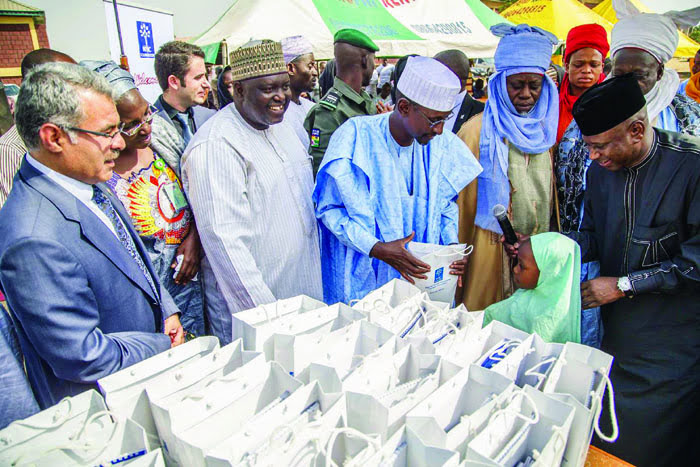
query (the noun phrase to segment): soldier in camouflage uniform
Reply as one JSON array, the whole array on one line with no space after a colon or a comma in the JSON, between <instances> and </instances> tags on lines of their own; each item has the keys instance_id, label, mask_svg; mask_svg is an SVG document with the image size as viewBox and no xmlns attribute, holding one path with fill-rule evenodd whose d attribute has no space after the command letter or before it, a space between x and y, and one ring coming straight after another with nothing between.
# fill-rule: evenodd
<instances>
[{"instance_id":1,"label":"soldier in camouflage uniform","mask_svg":"<svg viewBox=\"0 0 700 467\"><path fill-rule=\"evenodd\" d=\"M319 103L312 108L305 119L304 126L310 137L309 153L312 155L314 176L318 170L332 134L336 129L350 117L375 114L376 110L371 97L364 91L364 87L368 85L374 69L374 53L379 50L375 43L367 36L359 31L351 29L343 29L334 34L334 52L336 63L336 74L333 87L326 94Z\"/></svg>"}]
</instances>

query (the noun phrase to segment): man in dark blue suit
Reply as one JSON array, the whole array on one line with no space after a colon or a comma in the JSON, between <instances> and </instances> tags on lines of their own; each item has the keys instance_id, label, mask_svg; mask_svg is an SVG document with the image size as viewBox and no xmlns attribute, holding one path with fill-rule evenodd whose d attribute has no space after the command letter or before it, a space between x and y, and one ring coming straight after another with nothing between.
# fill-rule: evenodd
<instances>
[{"instance_id":1,"label":"man in dark blue suit","mask_svg":"<svg viewBox=\"0 0 700 467\"><path fill-rule=\"evenodd\" d=\"M206 102L207 92L211 92L211 87L207 77L206 68L204 60L205 55L201 48L195 45L179 41L172 41L163 45L155 55L155 72L163 93L156 101L154 105L165 119L172 123L184 141L185 148L193 135L215 111L202 106Z\"/></svg>"},{"instance_id":2,"label":"man in dark blue suit","mask_svg":"<svg viewBox=\"0 0 700 467\"><path fill-rule=\"evenodd\" d=\"M161 286L140 240L121 204L103 183L111 177L114 161L124 147L119 118L108 83L100 75L80 66L66 63L51 63L34 69L22 84L15 115L18 131L28 149L6 203L0 211L0 284L16 327L32 389L41 408L49 407L63 398L94 387L98 379L183 342L183 336L176 305Z\"/></svg>"}]
</instances>

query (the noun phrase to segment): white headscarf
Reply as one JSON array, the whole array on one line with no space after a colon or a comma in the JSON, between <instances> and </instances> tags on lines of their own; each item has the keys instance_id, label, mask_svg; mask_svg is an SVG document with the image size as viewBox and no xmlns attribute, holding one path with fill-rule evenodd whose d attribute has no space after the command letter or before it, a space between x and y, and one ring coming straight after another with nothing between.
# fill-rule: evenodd
<instances>
[{"instance_id":1,"label":"white headscarf","mask_svg":"<svg viewBox=\"0 0 700 467\"><path fill-rule=\"evenodd\" d=\"M621 18L615 25L612 31L611 50L611 58L618 51L625 48L641 49L652 55L660 64L664 64L672 58L678 45L679 39L677 28L671 19L663 15L647 13L642 13ZM649 118L652 122L672 101L677 92L680 83L680 79L676 71L665 67L663 76L645 96Z\"/></svg>"}]
</instances>

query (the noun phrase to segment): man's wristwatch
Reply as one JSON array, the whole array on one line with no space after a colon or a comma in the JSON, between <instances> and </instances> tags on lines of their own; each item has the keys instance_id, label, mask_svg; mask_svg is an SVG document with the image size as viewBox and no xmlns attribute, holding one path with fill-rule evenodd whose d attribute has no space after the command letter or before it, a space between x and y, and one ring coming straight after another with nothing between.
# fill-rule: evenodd
<instances>
[{"instance_id":1,"label":"man's wristwatch","mask_svg":"<svg viewBox=\"0 0 700 467\"><path fill-rule=\"evenodd\" d=\"M620 291L624 293L626 297L631 298L633 295L632 285L630 280L628 276L623 276L618 279L617 283L617 287Z\"/></svg>"}]
</instances>

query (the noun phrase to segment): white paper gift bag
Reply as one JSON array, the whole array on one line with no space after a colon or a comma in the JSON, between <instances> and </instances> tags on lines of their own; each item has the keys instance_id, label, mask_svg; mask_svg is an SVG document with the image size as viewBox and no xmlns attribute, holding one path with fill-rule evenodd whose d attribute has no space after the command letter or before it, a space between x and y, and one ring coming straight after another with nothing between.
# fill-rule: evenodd
<instances>
[{"instance_id":1,"label":"white paper gift bag","mask_svg":"<svg viewBox=\"0 0 700 467\"><path fill-rule=\"evenodd\" d=\"M289 350L295 347L298 338L298 346L308 345L312 342L317 341L331 333L342 329L357 321L366 318L363 313L344 304L339 303L305 313L302 319L295 319L287 325L279 327L264 343L263 350L268 361L275 360L290 371L295 371L294 353Z\"/></svg>"},{"instance_id":2,"label":"white paper gift bag","mask_svg":"<svg viewBox=\"0 0 700 467\"><path fill-rule=\"evenodd\" d=\"M528 350L530 345L528 339L531 335L522 331L498 321L493 321L482 329L488 334L484 347L484 353L477 359L476 363L484 367L489 369L493 368L511 353L515 351L522 361L522 354ZM526 346L521 346L524 342Z\"/></svg>"},{"instance_id":3,"label":"white paper gift bag","mask_svg":"<svg viewBox=\"0 0 700 467\"><path fill-rule=\"evenodd\" d=\"M459 452L463 459L467 444L482 428L495 411L502 408L516 388L512 381L502 375L475 365L471 365L462 370L409 412L406 417L406 426L416 434L424 445L437 447Z\"/></svg>"},{"instance_id":4,"label":"white paper gift bag","mask_svg":"<svg viewBox=\"0 0 700 467\"><path fill-rule=\"evenodd\" d=\"M284 400L268 406L246 422L242 429L227 437L222 439L208 450L206 460L207 466L230 465L235 465L247 461L250 455L253 461L255 455L251 456L261 445L267 442L270 435L289 424L299 426L299 422L311 422L315 411L326 412L343 397L341 393L329 394L324 393L318 384L314 383L300 388Z\"/></svg>"},{"instance_id":5,"label":"white paper gift bag","mask_svg":"<svg viewBox=\"0 0 700 467\"><path fill-rule=\"evenodd\" d=\"M181 414L179 419L173 418L173 443L168 445L170 455L179 465L196 466L204 466L204 456L208 450L237 432L255 415L283 401L303 385L297 380L289 375L281 366L274 362L268 362L266 376L260 380L258 375L247 374L245 378L241 378L234 372L230 377L215 380L200 392L189 395L172 409L175 414Z\"/></svg>"},{"instance_id":6,"label":"white paper gift bag","mask_svg":"<svg viewBox=\"0 0 700 467\"><path fill-rule=\"evenodd\" d=\"M382 441L385 441L403 425L406 413L443 384L458 373L460 369L457 365L441 360L436 371L428 376L411 380L385 391L370 392L366 389L362 393L359 388L355 391L346 391L348 421L348 425L366 434L379 434Z\"/></svg>"},{"instance_id":7,"label":"white paper gift bag","mask_svg":"<svg viewBox=\"0 0 700 467\"><path fill-rule=\"evenodd\" d=\"M542 391L557 399L570 404L575 410L575 416L562 465L567 466L583 465L594 429L600 438L613 443L619 435L614 405L614 391L608 375L612 365L613 357L602 351L583 345L568 342L563 349L544 383ZM604 409L602 405L603 393L608 389L608 400L613 432L608 436L600 431L599 423L600 415Z\"/></svg>"},{"instance_id":8,"label":"white paper gift bag","mask_svg":"<svg viewBox=\"0 0 700 467\"><path fill-rule=\"evenodd\" d=\"M259 466L274 466L283 465L300 467L322 465L326 464L326 456L336 454L336 464L342 465L344 460L351 458L357 453L363 450L365 445L352 439L337 441L339 435L343 434L346 427L345 399L342 395L328 410L322 410L319 401L315 401L304 408L300 414L273 429L263 443L255 449L246 453L245 460L247 464Z\"/></svg>"},{"instance_id":9,"label":"white paper gift bag","mask_svg":"<svg viewBox=\"0 0 700 467\"><path fill-rule=\"evenodd\" d=\"M440 466L453 467L459 464L459 456L457 452L423 444L419 437L408 427L403 427L385 442L380 450L376 453L366 462L362 464L356 463L350 463L352 467L376 466L389 467L436 467Z\"/></svg>"},{"instance_id":10,"label":"white paper gift bag","mask_svg":"<svg viewBox=\"0 0 700 467\"><path fill-rule=\"evenodd\" d=\"M109 413L101 396L95 390L89 390L77 396L64 399L56 405L26 419L14 422L0 432L0 465L60 465L71 466L121 463L144 454L148 451L146 436L143 428L131 420Z\"/></svg>"},{"instance_id":11,"label":"white paper gift bag","mask_svg":"<svg viewBox=\"0 0 700 467\"><path fill-rule=\"evenodd\" d=\"M450 316L453 320L454 328L448 325L441 328L444 331L431 340L436 349L436 353L444 355L450 351L444 349L451 349L455 341L463 342L471 339L473 335L481 331L483 322L483 311L473 312L469 312L463 304L451 310ZM460 339L457 339L458 335Z\"/></svg>"},{"instance_id":12,"label":"white paper gift bag","mask_svg":"<svg viewBox=\"0 0 700 467\"><path fill-rule=\"evenodd\" d=\"M536 466L546 466L559 465L565 448L569 431L574 415L573 408L569 405L556 400L530 387L530 385L512 394L510 403L506 407L495 412L486 425L468 444L465 461L465 465L473 464L499 466L512 466L520 462L530 462Z\"/></svg>"},{"instance_id":13,"label":"white paper gift bag","mask_svg":"<svg viewBox=\"0 0 700 467\"><path fill-rule=\"evenodd\" d=\"M242 341L239 339L212 352L188 366L181 367L177 371L170 373L168 378L156 386L151 385L146 389L146 393L157 432L165 451L165 456L169 455L168 448L172 443L173 439L172 428L183 420L179 413L172 410L188 396L200 392L215 380L238 378L242 380L248 380L252 383L258 374L258 379L264 378L269 372L269 367L266 363L262 353L243 350Z\"/></svg>"},{"instance_id":14,"label":"white paper gift bag","mask_svg":"<svg viewBox=\"0 0 700 467\"><path fill-rule=\"evenodd\" d=\"M246 350L256 350L261 351L265 340L274 332L277 321L286 316L290 317L320 308L327 307L324 303L304 295L300 295L292 298L280 300L269 304L264 304L251 309L232 314L232 336L234 340L239 338L243 339L243 345Z\"/></svg>"},{"instance_id":15,"label":"white paper gift bag","mask_svg":"<svg viewBox=\"0 0 700 467\"><path fill-rule=\"evenodd\" d=\"M475 363L490 368L498 361L502 360L510 351L514 349L530 335L498 321L493 321L479 331L475 325L470 325L464 330L445 338L445 342L438 346L436 352L448 360L462 367L466 367L470 364ZM480 314L477 319L483 319ZM487 359L487 357L495 357Z\"/></svg>"},{"instance_id":16,"label":"white paper gift bag","mask_svg":"<svg viewBox=\"0 0 700 467\"><path fill-rule=\"evenodd\" d=\"M536 389L540 389L543 383L547 378L556 361L564 348L564 344L558 343L547 343L538 334L533 334L532 344L526 355L523 359L519 369L515 380L517 385L521 387L528 385L532 386Z\"/></svg>"},{"instance_id":17,"label":"white paper gift bag","mask_svg":"<svg viewBox=\"0 0 700 467\"><path fill-rule=\"evenodd\" d=\"M298 379L306 384L317 380L325 392L343 392L343 382L357 369L369 361L385 359L389 359L400 350L409 345L411 341L406 339L401 339L395 336L391 336L380 347L373 350L367 346L358 350L362 352L369 351L369 353L355 354L355 349L350 346L339 345L331 348L331 350L321 355L300 372L295 374ZM376 327L368 322L367 327ZM422 341L416 341L421 348ZM386 335L390 335L388 330Z\"/></svg>"},{"instance_id":18,"label":"white paper gift bag","mask_svg":"<svg viewBox=\"0 0 700 467\"><path fill-rule=\"evenodd\" d=\"M365 312L372 310L377 304L381 303L389 307L395 307L416 295L421 295L420 289L405 281L394 279L388 283L366 295L362 300L352 300L351 306Z\"/></svg>"},{"instance_id":19,"label":"white paper gift bag","mask_svg":"<svg viewBox=\"0 0 700 467\"><path fill-rule=\"evenodd\" d=\"M384 358L377 358L367 357L343 382L343 391L366 392L376 394L393 390L397 386L412 381L425 378L437 371L440 360L439 356L432 354L420 354L414 346L408 345L393 355L388 355Z\"/></svg>"},{"instance_id":20,"label":"white paper gift bag","mask_svg":"<svg viewBox=\"0 0 700 467\"><path fill-rule=\"evenodd\" d=\"M10 465L27 454L46 451L56 446L67 444L71 436L76 437L78 432L84 427L86 421L95 414L104 413L107 409L102 396L94 390L90 390L76 396L63 399L57 404L23 420L17 420L0 431L0 465Z\"/></svg>"},{"instance_id":21,"label":"white paper gift bag","mask_svg":"<svg viewBox=\"0 0 700 467\"><path fill-rule=\"evenodd\" d=\"M360 320L330 333L298 336L292 340L280 335L273 335L270 339L269 346L274 346L274 354L279 355L284 355L285 369L295 375L301 372L313 362L340 368L352 367L353 363L372 353L391 339L394 335L389 331L364 320Z\"/></svg>"},{"instance_id":22,"label":"white paper gift bag","mask_svg":"<svg viewBox=\"0 0 700 467\"><path fill-rule=\"evenodd\" d=\"M154 387L165 386L167 381L171 380L174 373L209 354L220 347L217 337L208 336L198 338L137 363L129 367L98 380L98 386L105 397L106 403L110 411L132 419L145 428L148 437L150 449L157 449L160 445L157 432L145 391L146 387Z\"/></svg>"},{"instance_id":23,"label":"white paper gift bag","mask_svg":"<svg viewBox=\"0 0 700 467\"><path fill-rule=\"evenodd\" d=\"M430 266L430 270L427 274L427 279L415 279L415 286L423 292L426 292L431 300L448 303L453 303L457 286L458 276L450 274L450 266L454 261L458 261L471 253L473 246L467 247L467 244L447 245L424 244L416 242L410 242L407 247L412 253L422 261Z\"/></svg>"},{"instance_id":24,"label":"white paper gift bag","mask_svg":"<svg viewBox=\"0 0 700 467\"><path fill-rule=\"evenodd\" d=\"M531 352L534 339L534 335L530 335L518 345L512 348L499 362L497 359L491 368L492 370L505 376L512 380L516 379L523 363L524 358ZM487 359L495 359L499 352L497 349L496 351L488 356Z\"/></svg>"}]
</instances>

